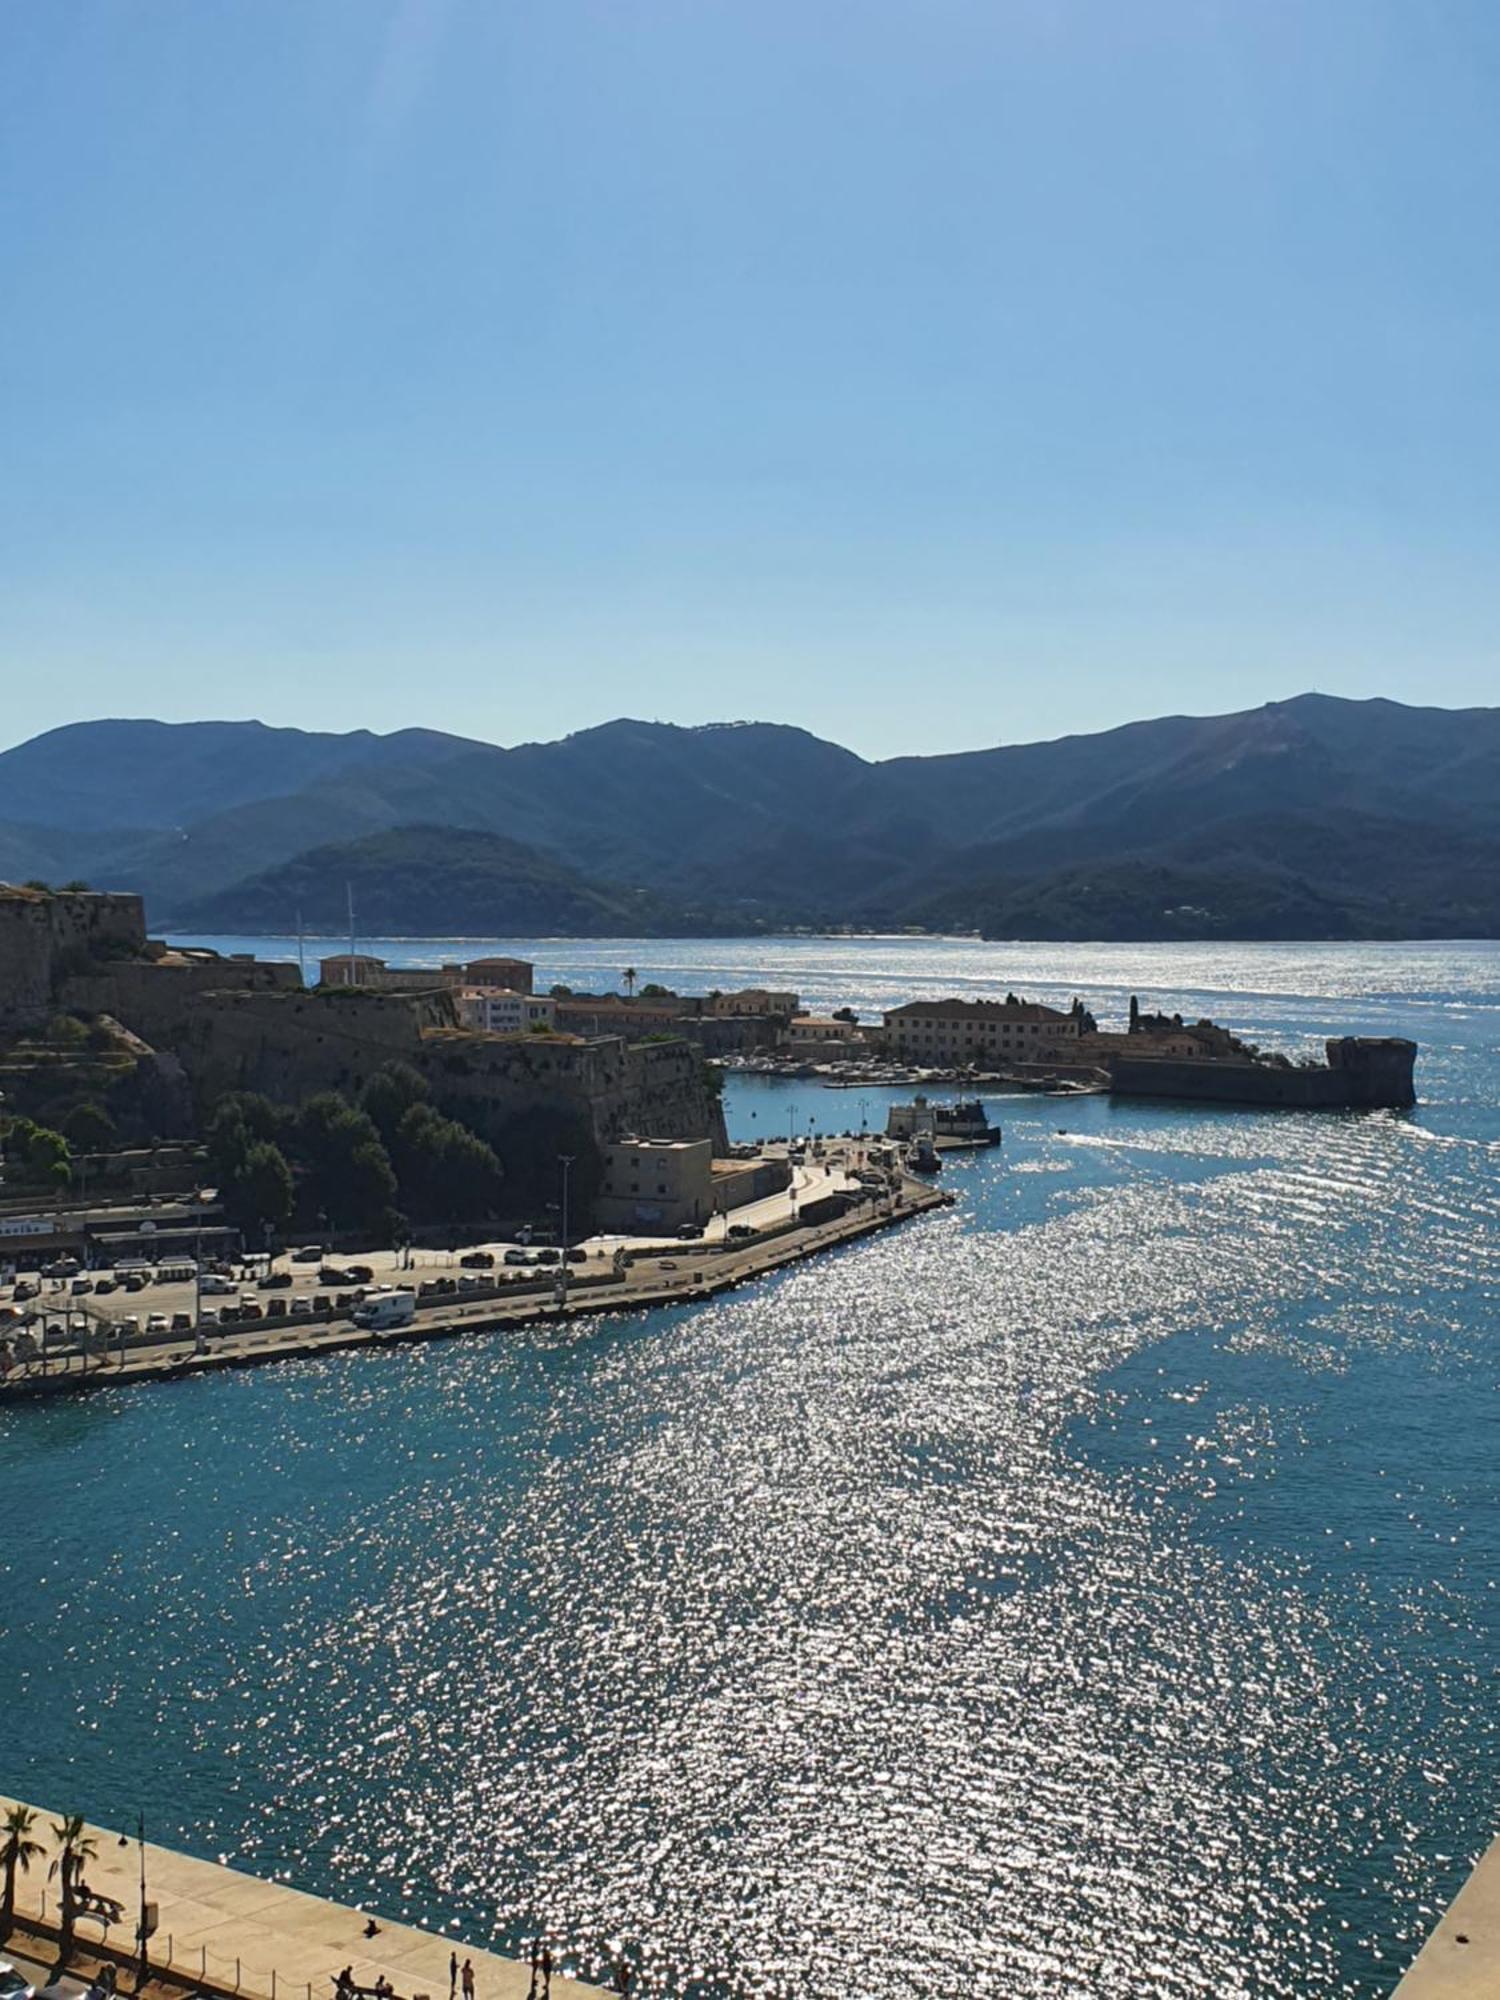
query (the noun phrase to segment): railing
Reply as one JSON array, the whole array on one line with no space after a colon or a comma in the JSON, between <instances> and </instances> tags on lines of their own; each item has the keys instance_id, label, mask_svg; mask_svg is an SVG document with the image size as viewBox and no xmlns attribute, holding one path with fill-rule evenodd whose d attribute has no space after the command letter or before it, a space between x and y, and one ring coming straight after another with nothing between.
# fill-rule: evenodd
<instances>
[{"instance_id":1,"label":"railing","mask_svg":"<svg viewBox=\"0 0 1500 2000\"><path fill-rule=\"evenodd\" d=\"M314 1982L284 1979L274 1966L266 1970L246 1966L239 1956L229 1957L210 1952L205 1945L185 1946L183 1957L177 1957L174 1934L167 1932L163 1951L159 1934L147 1942L146 1961L150 1976L229 2000L314 2000ZM75 1944L90 1955L129 1969L138 1963L140 1954L133 1930L128 1943L113 1944L107 1935L112 1921L104 1917L104 1935L95 1941L80 1927L101 1921L99 1912L84 1908L77 1912L74 1929ZM41 1888L39 1905L29 1906L18 1894L14 1921L23 1928L60 1939L60 1905L49 1915L47 1890Z\"/></svg>"}]
</instances>

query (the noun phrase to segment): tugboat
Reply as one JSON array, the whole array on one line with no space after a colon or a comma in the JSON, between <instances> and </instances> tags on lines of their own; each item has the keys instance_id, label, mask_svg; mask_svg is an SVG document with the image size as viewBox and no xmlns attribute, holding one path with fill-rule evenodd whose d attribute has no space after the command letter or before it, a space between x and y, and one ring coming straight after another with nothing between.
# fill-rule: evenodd
<instances>
[{"instance_id":1,"label":"tugboat","mask_svg":"<svg viewBox=\"0 0 1500 2000\"><path fill-rule=\"evenodd\" d=\"M942 1161L931 1136L922 1131L914 1137L905 1156L905 1165L909 1171L920 1174L935 1174L941 1170Z\"/></svg>"}]
</instances>

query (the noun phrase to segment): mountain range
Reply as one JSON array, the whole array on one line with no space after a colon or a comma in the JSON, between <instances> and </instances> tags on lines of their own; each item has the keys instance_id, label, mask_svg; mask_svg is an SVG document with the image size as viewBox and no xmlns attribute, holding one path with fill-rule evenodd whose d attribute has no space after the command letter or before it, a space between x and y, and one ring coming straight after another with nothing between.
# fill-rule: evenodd
<instances>
[{"instance_id":1,"label":"mountain range","mask_svg":"<svg viewBox=\"0 0 1500 2000\"><path fill-rule=\"evenodd\" d=\"M911 926L1023 938L1500 936L1500 709L1441 710L1309 694L1229 716L1167 718L1035 744L872 762L796 728L755 722L685 728L627 719L512 750L434 731L316 733L246 722L95 721L66 725L0 754L0 877L65 879L143 892L154 929L287 932L300 912L310 927L339 929L351 883L365 930L402 934L655 934L830 925Z\"/></svg>"}]
</instances>

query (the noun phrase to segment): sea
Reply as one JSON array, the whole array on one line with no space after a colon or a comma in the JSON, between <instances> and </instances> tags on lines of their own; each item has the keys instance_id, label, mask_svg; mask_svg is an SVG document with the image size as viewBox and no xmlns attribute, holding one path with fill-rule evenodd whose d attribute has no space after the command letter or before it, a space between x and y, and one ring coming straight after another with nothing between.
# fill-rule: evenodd
<instances>
[{"instance_id":1,"label":"sea","mask_svg":"<svg viewBox=\"0 0 1500 2000\"><path fill-rule=\"evenodd\" d=\"M1410 1113L1314 1114L1027 1096L991 1098L1003 1146L944 1168L955 1206L703 1304L0 1409L0 1789L169 1843L504 1951L546 1933L568 1966L601 1980L628 1963L637 1993L705 1999L1316 2000L1387 1995L1500 1818L1500 1457L1496 1424L1500 1253L1500 947L1493 943L1093 946L839 937L747 940L360 940L395 964L517 951L550 983L792 987L815 1009L957 993L1085 999L1105 1024L1123 1020L1129 995L1299 1055L1344 1032L1414 1036L1420 1102ZM879 1127L893 1092L731 1077L727 1114L736 1136ZM213 940L217 946L296 956L295 940Z\"/></svg>"}]
</instances>

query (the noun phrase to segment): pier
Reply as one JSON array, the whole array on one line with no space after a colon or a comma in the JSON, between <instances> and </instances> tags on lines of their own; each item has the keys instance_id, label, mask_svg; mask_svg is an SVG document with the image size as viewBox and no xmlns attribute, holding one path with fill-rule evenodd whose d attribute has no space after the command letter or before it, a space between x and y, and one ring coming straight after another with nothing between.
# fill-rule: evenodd
<instances>
[{"instance_id":1,"label":"pier","mask_svg":"<svg viewBox=\"0 0 1500 2000\"><path fill-rule=\"evenodd\" d=\"M572 1283L562 1299L537 1291L420 1309L411 1323L393 1331L362 1327L345 1318L316 1323L303 1319L260 1321L219 1333L201 1349L191 1333L168 1336L95 1359L79 1355L79 1367L16 1370L0 1382L0 1403L53 1394L98 1390L146 1381L171 1380L274 1361L300 1359L364 1347L491 1334L541 1325L707 1300L802 1260L953 1204L953 1196L919 1181L904 1178L896 1193L819 1222L797 1221L742 1242L663 1246L631 1264L619 1278Z\"/></svg>"},{"instance_id":2,"label":"pier","mask_svg":"<svg viewBox=\"0 0 1500 2000\"><path fill-rule=\"evenodd\" d=\"M1493 2000L1500 1991L1500 1839L1494 1840L1436 1926L1396 1990L1393 2000Z\"/></svg>"},{"instance_id":3,"label":"pier","mask_svg":"<svg viewBox=\"0 0 1500 2000\"><path fill-rule=\"evenodd\" d=\"M164 1993L184 1992L227 2000L332 2000L340 1972L350 1967L355 1989L363 1994L388 1981L394 2000L448 2000L450 1953L474 1964L475 2000L525 2000L533 1985L530 1964L354 1908L92 1824L84 1828L96 1851L84 1869L89 1909L76 1922L74 1960L91 1967L113 1966L134 1992L142 1901L155 1921L147 1952L149 1983ZM47 1871L58 1853L54 1827L64 1814L36 1807L37 1818L30 1835L45 1852L17 1882L16 1931L3 1945L5 1955L50 1965L57 1957L59 1908ZM585 2000L608 1990L554 1971L550 1985L556 2000ZM19 1802L0 1796L0 1814Z\"/></svg>"}]
</instances>

